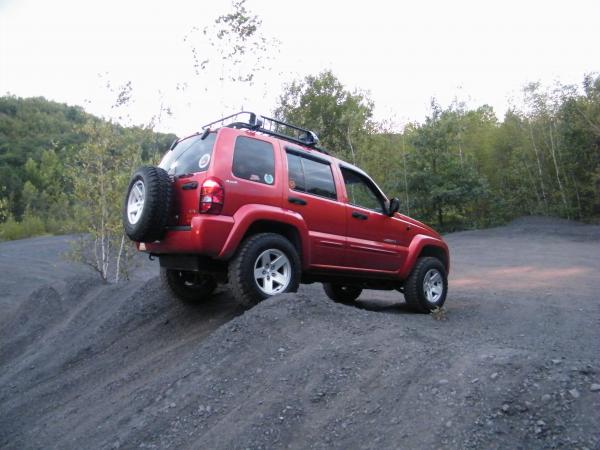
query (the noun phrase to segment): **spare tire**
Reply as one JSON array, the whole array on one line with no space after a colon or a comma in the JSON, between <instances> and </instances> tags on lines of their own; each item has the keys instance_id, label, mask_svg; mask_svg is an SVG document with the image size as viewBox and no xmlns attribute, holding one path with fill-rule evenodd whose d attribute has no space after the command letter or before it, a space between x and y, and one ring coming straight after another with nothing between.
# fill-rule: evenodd
<instances>
[{"instance_id":1,"label":"spare tire","mask_svg":"<svg viewBox=\"0 0 600 450\"><path fill-rule=\"evenodd\" d=\"M122 216L125 232L131 240L141 242L152 242L163 237L171 210L172 194L172 185L170 177L165 170L154 166L142 166L136 170L130 181L124 203Z\"/></svg>"}]
</instances>

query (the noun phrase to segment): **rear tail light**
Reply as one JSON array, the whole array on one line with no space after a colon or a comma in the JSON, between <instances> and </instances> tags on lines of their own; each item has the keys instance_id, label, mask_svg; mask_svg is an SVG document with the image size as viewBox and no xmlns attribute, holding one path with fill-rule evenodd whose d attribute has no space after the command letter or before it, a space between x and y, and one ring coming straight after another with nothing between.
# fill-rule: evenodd
<instances>
[{"instance_id":1,"label":"rear tail light","mask_svg":"<svg viewBox=\"0 0 600 450\"><path fill-rule=\"evenodd\" d=\"M220 214L222 210L224 201L224 188L219 182L213 179L206 179L201 186L199 212L201 213Z\"/></svg>"}]
</instances>

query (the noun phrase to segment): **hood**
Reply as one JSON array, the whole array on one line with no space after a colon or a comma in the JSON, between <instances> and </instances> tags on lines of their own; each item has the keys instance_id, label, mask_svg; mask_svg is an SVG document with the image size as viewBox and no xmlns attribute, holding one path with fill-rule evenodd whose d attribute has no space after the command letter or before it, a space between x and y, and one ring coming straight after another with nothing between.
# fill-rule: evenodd
<instances>
[{"instance_id":1,"label":"hood","mask_svg":"<svg viewBox=\"0 0 600 450\"><path fill-rule=\"evenodd\" d=\"M423 230L425 234L429 235L438 239L443 240L441 235L431 227L423 223L408 216L396 212L395 216L408 223Z\"/></svg>"}]
</instances>

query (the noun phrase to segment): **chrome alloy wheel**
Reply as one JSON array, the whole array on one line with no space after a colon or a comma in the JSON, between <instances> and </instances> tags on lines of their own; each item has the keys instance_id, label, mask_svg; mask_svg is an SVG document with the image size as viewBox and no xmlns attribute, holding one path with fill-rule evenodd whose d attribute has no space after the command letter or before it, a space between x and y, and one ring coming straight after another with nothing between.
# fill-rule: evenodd
<instances>
[{"instance_id":1,"label":"chrome alloy wheel","mask_svg":"<svg viewBox=\"0 0 600 450\"><path fill-rule=\"evenodd\" d=\"M423 280L423 291L428 302L434 304L438 302L441 298L443 294L444 290L444 286L442 274L436 269L431 269L427 271Z\"/></svg>"},{"instance_id":2,"label":"chrome alloy wheel","mask_svg":"<svg viewBox=\"0 0 600 450\"><path fill-rule=\"evenodd\" d=\"M271 296L284 291L288 286L290 282L292 274L290 261L286 255L281 251L277 249L268 249L261 253L256 260L254 266L254 276L255 282L261 291L267 295Z\"/></svg>"},{"instance_id":3,"label":"chrome alloy wheel","mask_svg":"<svg viewBox=\"0 0 600 450\"><path fill-rule=\"evenodd\" d=\"M145 186L143 180L138 180L132 187L130 191L127 203L127 216L129 223L133 225L137 223L139 220L143 211L145 200Z\"/></svg>"}]
</instances>

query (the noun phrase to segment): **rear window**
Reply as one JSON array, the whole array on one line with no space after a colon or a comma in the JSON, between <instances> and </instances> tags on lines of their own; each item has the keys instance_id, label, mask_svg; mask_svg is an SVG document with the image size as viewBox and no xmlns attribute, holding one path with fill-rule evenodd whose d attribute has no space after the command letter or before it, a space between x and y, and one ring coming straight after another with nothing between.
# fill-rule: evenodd
<instances>
[{"instance_id":1,"label":"rear window","mask_svg":"<svg viewBox=\"0 0 600 450\"><path fill-rule=\"evenodd\" d=\"M259 140L242 136L239 136L236 140L234 151L233 164L233 174L237 177L265 184L271 185L275 183L274 157L274 153L272 144Z\"/></svg>"},{"instance_id":2,"label":"rear window","mask_svg":"<svg viewBox=\"0 0 600 450\"><path fill-rule=\"evenodd\" d=\"M179 142L174 149L168 152L163 158L159 166L165 170L171 175L180 175L206 171L209 166L216 137L216 133L211 133L203 140L199 134L185 139Z\"/></svg>"}]
</instances>

